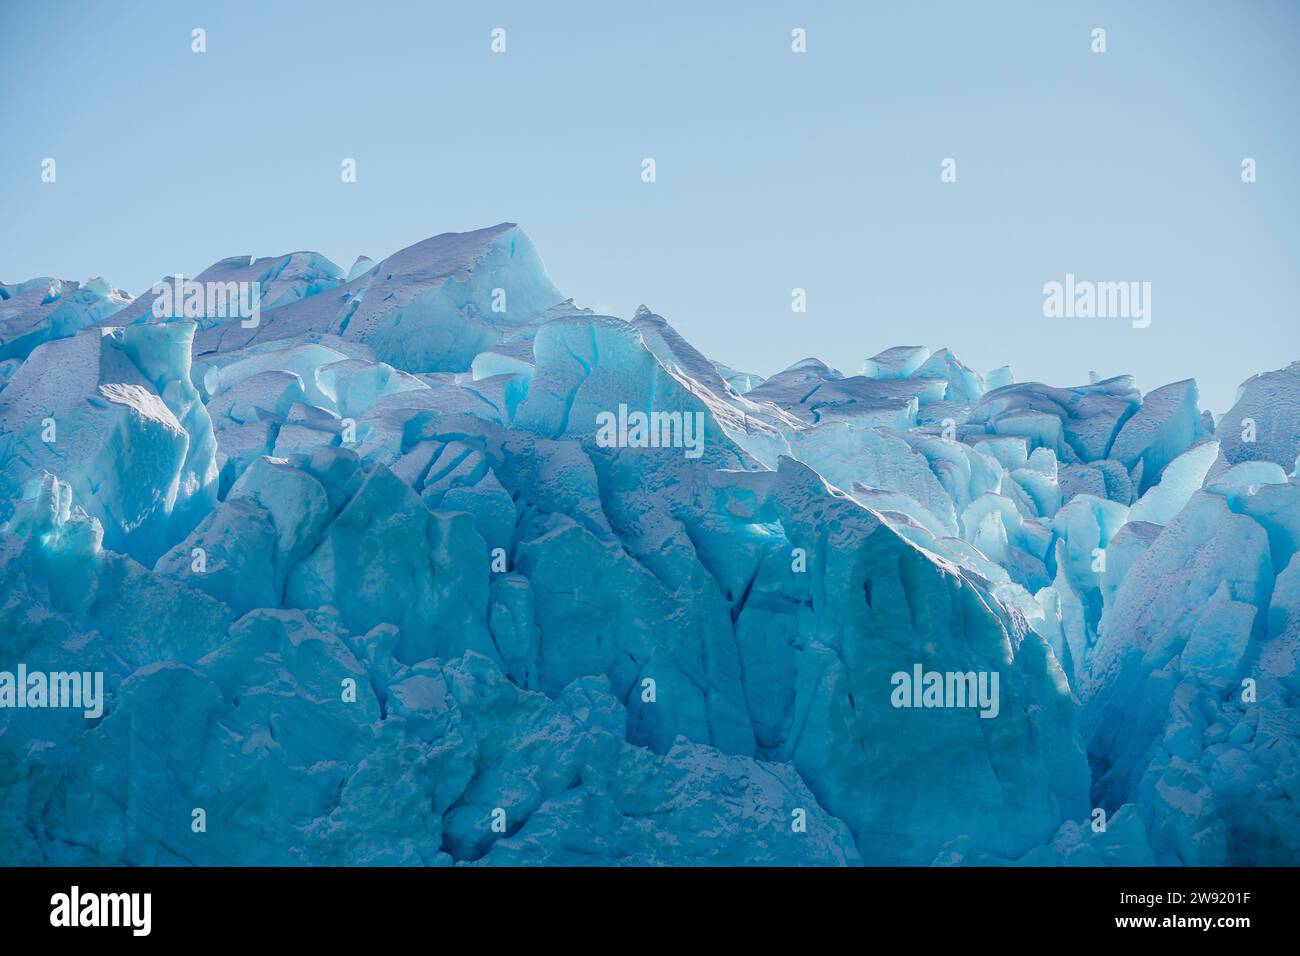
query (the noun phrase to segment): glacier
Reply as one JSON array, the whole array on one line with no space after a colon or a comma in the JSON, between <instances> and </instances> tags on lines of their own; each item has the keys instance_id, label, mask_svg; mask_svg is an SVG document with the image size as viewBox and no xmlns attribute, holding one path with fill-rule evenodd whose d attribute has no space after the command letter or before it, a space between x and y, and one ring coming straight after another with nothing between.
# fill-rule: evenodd
<instances>
[{"instance_id":1,"label":"glacier","mask_svg":"<svg viewBox=\"0 0 1300 956\"><path fill-rule=\"evenodd\" d=\"M260 321L217 315L159 319L152 291L134 299L102 280L0 283L0 670L103 673L104 713L0 701L0 863L38 865L1296 865L1300 858L1300 361L1251 377L1225 414L1202 409L1192 379L1142 392L1130 375L1062 388L970 368L948 349L893 346L847 374L811 357L765 377L707 358L647 306L626 320L580 307L555 288L526 233L509 223L443 236L344 269L315 252L221 259L193 281L258 285ZM995 716L937 697L935 706L896 707L890 677L911 671L996 677ZM597 420L623 405L664 424L700 416L703 453L597 442Z\"/></svg>"}]
</instances>

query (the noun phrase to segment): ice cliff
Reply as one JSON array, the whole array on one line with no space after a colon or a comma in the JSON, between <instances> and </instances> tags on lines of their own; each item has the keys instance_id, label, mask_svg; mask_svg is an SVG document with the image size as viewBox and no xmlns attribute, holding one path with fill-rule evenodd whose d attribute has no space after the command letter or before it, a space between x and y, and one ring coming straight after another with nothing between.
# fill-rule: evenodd
<instances>
[{"instance_id":1,"label":"ice cliff","mask_svg":"<svg viewBox=\"0 0 1300 956\"><path fill-rule=\"evenodd\" d=\"M316 253L222 259L194 282L256 285L261 316L158 316L152 292L134 300L104 283L37 279L0 289L0 671L102 672L103 714L33 704L0 706L0 862L11 864L1300 864L1300 362L1252 377L1219 419L1201 409L1190 379L1142 393L1129 376L1058 388L971 369L945 348L890 347L850 375L808 358L764 379L706 358L647 307L626 321L577 307L553 286L531 242L514 224L437 237L346 271ZM976 674L996 689L996 707L937 706L897 690L898 674ZM675 442L638 443L634 425L605 440L600 418L636 412L677 438L698 422L699 456Z\"/></svg>"}]
</instances>

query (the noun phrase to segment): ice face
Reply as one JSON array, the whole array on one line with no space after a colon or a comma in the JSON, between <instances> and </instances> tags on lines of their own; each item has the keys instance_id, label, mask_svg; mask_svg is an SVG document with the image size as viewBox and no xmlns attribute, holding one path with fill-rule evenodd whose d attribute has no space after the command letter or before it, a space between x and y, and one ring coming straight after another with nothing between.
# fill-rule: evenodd
<instances>
[{"instance_id":1,"label":"ice face","mask_svg":"<svg viewBox=\"0 0 1300 956\"><path fill-rule=\"evenodd\" d=\"M131 303L131 297L121 290L112 288L101 278L91 279L84 283L39 277L13 286L0 283L0 363L21 362L40 344L75 334L79 330L111 316Z\"/></svg>"},{"instance_id":2,"label":"ice face","mask_svg":"<svg viewBox=\"0 0 1300 956\"><path fill-rule=\"evenodd\" d=\"M6 463L0 482L0 513L10 514L16 502L29 496L45 472L63 477L71 486L79 504L102 522L106 546L148 563L186 534L217 501L215 444L210 417L190 379L190 351L194 328L192 322L166 325L139 325L113 330L90 329L38 346L0 394L0 459Z\"/></svg>"},{"instance_id":3,"label":"ice face","mask_svg":"<svg viewBox=\"0 0 1300 956\"><path fill-rule=\"evenodd\" d=\"M1300 360L1284 368L1254 376L1240 387L1236 403L1223 417L1216 431L1222 443L1225 460L1234 464L1250 461L1270 461L1285 468L1288 473L1294 472L1297 459L1294 453L1300 437Z\"/></svg>"},{"instance_id":4,"label":"ice face","mask_svg":"<svg viewBox=\"0 0 1300 956\"><path fill-rule=\"evenodd\" d=\"M1294 692L1288 684L1297 648L1287 623L1294 594L1281 575L1294 576L1294 548L1285 540L1280 548L1271 547L1268 525L1236 511L1232 501L1215 492L1199 491L1134 561L1104 612L1082 692L1085 701L1083 726L1092 763L1104 771L1094 785L1104 807L1138 804L1160 861L1202 865L1294 862L1300 845L1285 789L1296 752L1296 729L1285 715ZM1299 505L1295 483L1283 485L1290 512Z\"/></svg>"},{"instance_id":5,"label":"ice face","mask_svg":"<svg viewBox=\"0 0 1300 956\"><path fill-rule=\"evenodd\" d=\"M255 259L250 256L236 256L221 260L196 276L175 275L164 277L149 290L113 316L113 324L120 325L187 318L187 302L201 289L205 300L215 290L223 293L230 291L257 299L259 320L262 314L337 287L343 282L343 274L338 266L323 256L310 252L298 252L283 256ZM206 312L194 319L203 330L224 323L249 320L251 316L232 313L233 300L229 300L225 309Z\"/></svg>"},{"instance_id":6,"label":"ice face","mask_svg":"<svg viewBox=\"0 0 1300 956\"><path fill-rule=\"evenodd\" d=\"M1143 397L1141 406L1122 425L1106 457L1121 463L1135 476L1140 475L1136 490L1141 493L1157 483L1166 467L1203 436L1203 422L1197 404L1196 382L1187 380L1158 388Z\"/></svg>"},{"instance_id":7,"label":"ice face","mask_svg":"<svg viewBox=\"0 0 1300 956\"><path fill-rule=\"evenodd\" d=\"M649 307L625 320L579 308L553 287L532 244L516 225L443 235L344 271L315 253L223 259L195 280L258 284L260 322L155 315L152 292L133 302L103 282L0 285L0 644L5 662L104 673L104 714L0 707L0 842L7 862L121 864L1196 864L1300 862L1300 819L1294 811L1300 683L1300 521L1293 366L1253 377L1216 428L1187 381L1142 394L1127 375L1064 388L973 371L947 349L887 348L850 375L809 358L763 379L704 356Z\"/></svg>"}]
</instances>

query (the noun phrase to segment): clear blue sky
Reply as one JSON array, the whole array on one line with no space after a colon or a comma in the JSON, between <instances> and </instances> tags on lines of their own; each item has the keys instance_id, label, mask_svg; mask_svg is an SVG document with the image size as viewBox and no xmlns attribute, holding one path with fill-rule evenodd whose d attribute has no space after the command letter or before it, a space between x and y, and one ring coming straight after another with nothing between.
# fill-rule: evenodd
<instances>
[{"instance_id":1,"label":"clear blue sky","mask_svg":"<svg viewBox=\"0 0 1300 956\"><path fill-rule=\"evenodd\" d=\"M515 220L533 237L557 285L582 304L627 317L644 301L711 357L765 375L813 354L849 372L890 344L947 345L980 372L1008 362L1021 378L1077 385L1089 373L1133 372L1144 389L1194 375L1207 405L1222 413L1244 377L1300 359L1300 108L1300 4L1290 2L964 3L570 3L10 2L0 3L0 280L100 275L136 294L170 271L196 272L223 256L317 249L346 268L359 253L378 258L430 235ZM1086 279L1152 281L1152 327L1137 331L1121 320L1047 320L1042 315L1042 285L1071 271ZM791 314L790 289L807 288L809 313ZM807 28L808 54L790 53L790 29ZM341 158L357 158L359 183L340 182ZM958 183L939 182L942 158L958 159ZM508 53L491 54L489 31L506 28ZM190 30L206 28L208 53L190 53ZM40 183L41 159L57 159L58 183ZM1240 183L1240 161L1257 159L1259 182ZM1090 52L1092 27L1107 29L1107 53ZM641 183L640 160L657 160L658 182Z\"/></svg>"}]
</instances>

